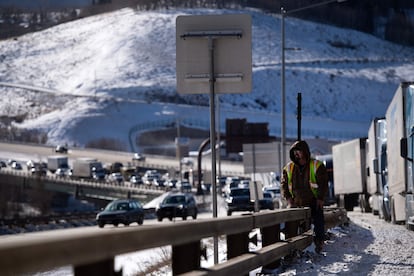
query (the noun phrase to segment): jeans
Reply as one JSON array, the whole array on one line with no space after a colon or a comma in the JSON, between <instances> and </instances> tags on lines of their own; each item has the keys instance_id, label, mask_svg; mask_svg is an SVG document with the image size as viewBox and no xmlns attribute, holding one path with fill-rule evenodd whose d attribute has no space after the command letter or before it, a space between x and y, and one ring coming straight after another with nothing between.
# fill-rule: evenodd
<instances>
[{"instance_id":1,"label":"jeans","mask_svg":"<svg viewBox=\"0 0 414 276\"><path fill-rule=\"evenodd\" d=\"M317 200L313 201L310 207L311 209L311 216L312 222L314 226L315 240L324 241L325 239L325 225L323 208L319 208L316 204L316 201Z\"/></svg>"}]
</instances>

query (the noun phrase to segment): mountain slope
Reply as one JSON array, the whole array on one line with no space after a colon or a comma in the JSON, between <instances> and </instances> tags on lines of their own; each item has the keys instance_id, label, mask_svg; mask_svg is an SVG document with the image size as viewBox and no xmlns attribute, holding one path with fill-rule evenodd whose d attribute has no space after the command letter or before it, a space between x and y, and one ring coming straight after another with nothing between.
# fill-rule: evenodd
<instances>
[{"instance_id":1,"label":"mountain slope","mask_svg":"<svg viewBox=\"0 0 414 276\"><path fill-rule=\"evenodd\" d=\"M269 122L271 131L276 136L280 130L280 119L275 120L280 112L280 69L281 65L280 18L254 10L166 10L142 13L127 9L118 11L86 18L54 27L47 30L0 42L0 82L25 84L57 90L47 94L0 86L3 96L0 100L1 115L10 116L25 114L26 118L18 127L42 129L48 133L49 143L66 142L80 145L101 137L120 137L113 130L123 134L121 140L127 143L130 136L129 132L142 122L155 121L168 114L168 118L184 120L193 112L175 110L171 105L154 105L149 111L149 102L167 102L209 106L208 95L179 96L175 89L175 20L177 15L246 12L252 15L253 92L246 94L220 95L222 121L231 116L244 116L250 121L264 120ZM293 18L286 18L286 47L302 49L297 51L286 51L286 104L288 128L288 135L294 135L297 91L302 93L303 115L310 128L309 136L327 136L314 129L331 127L326 121L349 121L347 128L355 127L347 137L362 135L373 117L384 116L387 107L399 82L410 79L414 71L414 49L393 44L359 32L308 22ZM325 120L319 126L309 126L313 122L317 122L315 116ZM110 131L101 127L102 122L114 129ZM200 117L208 121L208 110ZM204 122L199 127L209 127Z\"/></svg>"}]
</instances>

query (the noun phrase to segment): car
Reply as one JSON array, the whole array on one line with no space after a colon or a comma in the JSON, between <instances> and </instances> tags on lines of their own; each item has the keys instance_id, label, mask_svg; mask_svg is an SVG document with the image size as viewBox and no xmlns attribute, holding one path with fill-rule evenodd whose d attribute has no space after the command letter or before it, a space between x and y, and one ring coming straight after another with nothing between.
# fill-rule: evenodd
<instances>
[{"instance_id":1,"label":"car","mask_svg":"<svg viewBox=\"0 0 414 276\"><path fill-rule=\"evenodd\" d=\"M185 157L181 159L181 164L186 166L193 167L194 165L194 159L190 157Z\"/></svg>"},{"instance_id":2,"label":"car","mask_svg":"<svg viewBox=\"0 0 414 276\"><path fill-rule=\"evenodd\" d=\"M281 185L276 185L278 186L267 186L263 187L263 192L270 192L273 198L273 200L275 204L275 208L286 208L287 204L286 199L285 201L281 195L280 186Z\"/></svg>"},{"instance_id":3,"label":"car","mask_svg":"<svg viewBox=\"0 0 414 276\"><path fill-rule=\"evenodd\" d=\"M237 188L231 188L228 197L226 198L227 208L227 215L230 216L235 211L254 211L254 204L250 199L250 192L249 188L241 188L235 187Z\"/></svg>"},{"instance_id":4,"label":"car","mask_svg":"<svg viewBox=\"0 0 414 276\"><path fill-rule=\"evenodd\" d=\"M272 193L273 198L274 197L280 197L280 186L267 186L263 187L263 189L264 192L268 192Z\"/></svg>"},{"instance_id":5,"label":"car","mask_svg":"<svg viewBox=\"0 0 414 276\"><path fill-rule=\"evenodd\" d=\"M58 153L67 153L68 151L67 147L62 145L57 145L55 149L55 152Z\"/></svg>"},{"instance_id":6,"label":"car","mask_svg":"<svg viewBox=\"0 0 414 276\"><path fill-rule=\"evenodd\" d=\"M22 165L18 162L14 161L11 165L11 168L15 170L22 170Z\"/></svg>"},{"instance_id":7,"label":"car","mask_svg":"<svg viewBox=\"0 0 414 276\"><path fill-rule=\"evenodd\" d=\"M270 192L263 192L263 198L259 200L259 207L261 210L264 209L274 210L275 209L275 205L277 205L278 208L278 201L275 200L273 196Z\"/></svg>"},{"instance_id":8,"label":"car","mask_svg":"<svg viewBox=\"0 0 414 276\"><path fill-rule=\"evenodd\" d=\"M188 193L192 191L192 187L191 183L187 180L179 180L181 181L177 181L175 185L175 188L184 193L188 192Z\"/></svg>"},{"instance_id":9,"label":"car","mask_svg":"<svg viewBox=\"0 0 414 276\"><path fill-rule=\"evenodd\" d=\"M161 174L156 170L147 170L144 174L142 178L144 184L151 186L153 183L155 179L157 179L161 178Z\"/></svg>"},{"instance_id":10,"label":"car","mask_svg":"<svg viewBox=\"0 0 414 276\"><path fill-rule=\"evenodd\" d=\"M55 172L55 176L60 177L67 177L69 174L69 170L71 169L67 168L58 168Z\"/></svg>"},{"instance_id":11,"label":"car","mask_svg":"<svg viewBox=\"0 0 414 276\"><path fill-rule=\"evenodd\" d=\"M132 160L135 161L137 161L144 162L146 158L145 157L143 154L139 153L134 153Z\"/></svg>"},{"instance_id":12,"label":"car","mask_svg":"<svg viewBox=\"0 0 414 276\"><path fill-rule=\"evenodd\" d=\"M136 175L132 175L129 180L131 184L135 185L139 185L143 184L142 178L141 177Z\"/></svg>"},{"instance_id":13,"label":"car","mask_svg":"<svg viewBox=\"0 0 414 276\"><path fill-rule=\"evenodd\" d=\"M174 193L166 196L161 203L157 206L156 211L157 220L162 222L163 218L167 218L171 221L174 217L180 217L185 221L189 215L194 219L196 219L198 214L198 210L197 206L196 201L193 195L188 193Z\"/></svg>"},{"instance_id":14,"label":"car","mask_svg":"<svg viewBox=\"0 0 414 276\"><path fill-rule=\"evenodd\" d=\"M110 180L108 181L114 182L118 182L116 183L120 184L124 182L124 178L122 174L119 172L113 172L115 173L111 173L108 178Z\"/></svg>"},{"instance_id":15,"label":"car","mask_svg":"<svg viewBox=\"0 0 414 276\"><path fill-rule=\"evenodd\" d=\"M99 227L102 228L107 224L111 224L117 226L120 224L127 226L134 222L138 223L138 225L142 225L144 221L144 210L140 202L136 200L130 199L119 199L111 202L100 212L96 215L96 220Z\"/></svg>"},{"instance_id":16,"label":"car","mask_svg":"<svg viewBox=\"0 0 414 276\"><path fill-rule=\"evenodd\" d=\"M178 180L174 179L170 179L168 180L167 181L166 186L169 188L174 189L172 188L176 188L176 183L177 185Z\"/></svg>"}]
</instances>

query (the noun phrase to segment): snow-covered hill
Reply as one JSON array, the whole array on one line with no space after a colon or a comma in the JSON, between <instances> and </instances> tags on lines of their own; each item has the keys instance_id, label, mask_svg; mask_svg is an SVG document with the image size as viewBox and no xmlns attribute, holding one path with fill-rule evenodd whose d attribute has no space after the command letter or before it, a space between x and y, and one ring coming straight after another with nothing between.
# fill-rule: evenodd
<instances>
[{"instance_id":1,"label":"snow-covered hill","mask_svg":"<svg viewBox=\"0 0 414 276\"><path fill-rule=\"evenodd\" d=\"M280 88L281 54L280 17L252 10L166 10L147 12L137 12L131 9L125 9L99 15L56 26L47 30L0 42L0 83L24 84L54 90L48 93L1 86L0 116L24 115L25 121L16 125L23 128L41 129L48 133L48 144L63 143L82 145L99 138L113 138L129 145L131 133L148 128L160 127L178 120L186 124L208 129L208 95L184 96L176 94L175 63L175 20L178 15L229 13L249 13L252 17L253 91L248 94L220 95L221 129L224 129L225 118L245 118L250 122L268 122L271 134L278 136L280 132ZM286 85L287 135L294 137L296 133L295 113L297 92L302 92L303 132L304 137L325 137L333 139L348 139L359 136L365 136L371 119L383 115L400 81L413 80L414 64L414 49L390 43L360 32L323 25L288 17L285 21L286 29L286 47L302 49L297 51L286 51Z\"/></svg>"}]
</instances>

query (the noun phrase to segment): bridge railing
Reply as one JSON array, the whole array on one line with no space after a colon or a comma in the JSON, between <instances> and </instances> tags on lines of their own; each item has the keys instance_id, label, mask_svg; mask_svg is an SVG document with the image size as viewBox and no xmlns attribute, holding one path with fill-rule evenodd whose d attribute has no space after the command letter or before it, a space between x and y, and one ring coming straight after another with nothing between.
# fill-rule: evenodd
<instances>
[{"instance_id":1,"label":"bridge railing","mask_svg":"<svg viewBox=\"0 0 414 276\"><path fill-rule=\"evenodd\" d=\"M188 275L242 275L261 266L268 267L277 267L280 259L295 250L303 250L312 243L312 235L309 224L310 210L297 208L272 211L265 211L248 215L196 220L170 224L148 225L110 229L102 229L98 231L75 231L69 235L63 235L61 231L45 232L3 237L0 244L0 271L2 275L17 275L48 270L68 265L73 266L75 275L117 275L114 271L114 259L116 255L165 246L172 246L172 271L173 275L183 274ZM227 245L227 260L211 267L201 267L201 240L207 238L225 236ZM281 224L297 223L301 221L302 233L285 240L280 240ZM261 248L253 252L249 251L249 232L259 228L262 237Z\"/></svg>"}]
</instances>

